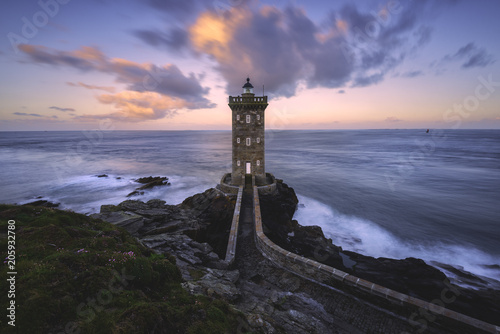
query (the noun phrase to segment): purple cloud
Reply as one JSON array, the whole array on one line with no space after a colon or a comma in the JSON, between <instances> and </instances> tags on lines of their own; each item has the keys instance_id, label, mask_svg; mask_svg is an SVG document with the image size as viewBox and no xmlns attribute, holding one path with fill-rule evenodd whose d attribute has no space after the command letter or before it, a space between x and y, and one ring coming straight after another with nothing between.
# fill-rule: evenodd
<instances>
[{"instance_id":1,"label":"purple cloud","mask_svg":"<svg viewBox=\"0 0 500 334\"><path fill-rule=\"evenodd\" d=\"M496 61L491 54L488 53L484 48L480 48L476 46L472 41L466 45L462 47L455 53L450 55L446 55L441 62L450 61L461 61L463 62L461 66L464 69L476 67L485 67L492 64Z\"/></svg>"},{"instance_id":2,"label":"purple cloud","mask_svg":"<svg viewBox=\"0 0 500 334\"><path fill-rule=\"evenodd\" d=\"M51 118L55 119L59 117L55 116L44 116L39 114L31 113L15 112L12 114L19 116L35 117L40 118Z\"/></svg>"},{"instance_id":3,"label":"purple cloud","mask_svg":"<svg viewBox=\"0 0 500 334\"><path fill-rule=\"evenodd\" d=\"M350 3L329 14L326 21L320 24L313 22L304 10L294 6L289 6L283 9L271 6L251 6L246 1L213 10L199 11L203 6L196 4L198 11L196 20L166 31L155 29L134 31L133 34L147 44L160 48L181 48L198 55L207 55L215 61L215 69L225 80L228 94L235 93L235 87L241 86L243 79L249 75L256 86L265 83L267 91L273 95L289 97L295 95L300 83L309 88L322 87L330 88L363 87L380 83L406 59L408 55L417 52L421 46L429 42L432 36L432 29L429 25L432 17L457 1L439 1L422 0L400 3L390 2L376 11L362 10L354 3ZM169 8L175 4L168 0L161 8Z\"/></svg>"},{"instance_id":4,"label":"purple cloud","mask_svg":"<svg viewBox=\"0 0 500 334\"><path fill-rule=\"evenodd\" d=\"M49 107L49 109L53 109L59 111L66 112L71 111L71 112L76 110L72 108L61 108L56 106L53 106Z\"/></svg>"},{"instance_id":5,"label":"purple cloud","mask_svg":"<svg viewBox=\"0 0 500 334\"><path fill-rule=\"evenodd\" d=\"M204 97L209 93L209 88L200 86L199 77L192 73L184 75L176 65L171 64L163 66L159 66L152 64L141 64L123 59L111 59L104 55L98 48L86 47L73 51L64 51L54 50L43 47L23 44L18 49L25 53L31 62L63 67L70 67L84 71L95 71L113 75L116 82L125 84L129 94L102 95L97 98L101 103L112 104L121 111L122 115L109 114L115 118L119 117L123 120L131 120L138 121L148 119L157 119L174 115L179 108L189 109L212 108L216 105ZM102 87L83 84L66 83L71 86L80 86L90 89L104 89L109 91L112 87ZM50 107L53 109L63 111L75 111L68 108ZM155 105L153 101L156 93L159 103Z\"/></svg>"}]
</instances>

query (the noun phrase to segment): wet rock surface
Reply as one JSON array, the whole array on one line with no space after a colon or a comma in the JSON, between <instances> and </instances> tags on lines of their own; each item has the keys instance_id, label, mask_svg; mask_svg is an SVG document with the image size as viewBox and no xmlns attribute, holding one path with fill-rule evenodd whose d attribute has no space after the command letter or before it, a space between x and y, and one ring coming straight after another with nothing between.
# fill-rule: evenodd
<instances>
[{"instance_id":1,"label":"wet rock surface","mask_svg":"<svg viewBox=\"0 0 500 334\"><path fill-rule=\"evenodd\" d=\"M171 185L170 184L167 177L159 177L161 176L156 177L148 176L150 177L145 177L134 180L136 182L144 185L142 186L137 188L132 192L127 195L127 197L144 194L144 190L150 189L159 186ZM102 176L97 176L100 177Z\"/></svg>"}]
</instances>

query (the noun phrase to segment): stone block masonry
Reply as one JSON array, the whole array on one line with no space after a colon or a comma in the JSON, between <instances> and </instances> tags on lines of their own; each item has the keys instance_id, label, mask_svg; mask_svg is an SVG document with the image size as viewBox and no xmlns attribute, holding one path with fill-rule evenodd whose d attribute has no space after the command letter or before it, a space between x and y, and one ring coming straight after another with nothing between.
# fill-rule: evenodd
<instances>
[{"instance_id":1,"label":"stone block masonry","mask_svg":"<svg viewBox=\"0 0 500 334\"><path fill-rule=\"evenodd\" d=\"M256 176L259 182L265 182L266 177L265 168L265 110L268 105L266 96L257 97L253 92L253 88L248 77L247 82L243 87L243 94L237 97L229 96L229 106L232 112L232 163L231 184L236 186L240 185L241 176L248 175Z\"/></svg>"},{"instance_id":2,"label":"stone block masonry","mask_svg":"<svg viewBox=\"0 0 500 334\"><path fill-rule=\"evenodd\" d=\"M466 332L476 329L491 333L500 333L500 327L485 322L425 301L398 292L354 276L332 267L287 251L273 243L264 233L259 200L259 190L254 182L253 191L253 195L255 227L255 242L257 247L261 253L279 265L292 271L302 276L308 277L316 281L325 281L325 278L332 278L337 282L356 289L366 294L387 300L392 303L400 305L424 312L430 312L441 317L444 322L458 322L459 326L470 327L472 328Z\"/></svg>"},{"instance_id":3,"label":"stone block masonry","mask_svg":"<svg viewBox=\"0 0 500 334\"><path fill-rule=\"evenodd\" d=\"M234 211L232 223L229 236L225 260L230 266L234 261L236 253L237 240L239 224L241 206L243 194L243 185L240 185L238 191L236 203Z\"/></svg>"}]
</instances>

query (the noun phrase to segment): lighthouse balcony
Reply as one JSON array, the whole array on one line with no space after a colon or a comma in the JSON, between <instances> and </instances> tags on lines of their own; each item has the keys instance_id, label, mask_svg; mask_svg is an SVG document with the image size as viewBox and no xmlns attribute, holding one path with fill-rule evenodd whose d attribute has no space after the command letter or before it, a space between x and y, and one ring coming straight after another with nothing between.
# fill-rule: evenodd
<instances>
[{"instance_id":1,"label":"lighthouse balcony","mask_svg":"<svg viewBox=\"0 0 500 334\"><path fill-rule=\"evenodd\" d=\"M253 97L243 96L245 97L240 96L234 97L230 96L229 99L229 104L245 104L252 103L259 104L266 103L267 105L267 96L257 97L251 96Z\"/></svg>"}]
</instances>

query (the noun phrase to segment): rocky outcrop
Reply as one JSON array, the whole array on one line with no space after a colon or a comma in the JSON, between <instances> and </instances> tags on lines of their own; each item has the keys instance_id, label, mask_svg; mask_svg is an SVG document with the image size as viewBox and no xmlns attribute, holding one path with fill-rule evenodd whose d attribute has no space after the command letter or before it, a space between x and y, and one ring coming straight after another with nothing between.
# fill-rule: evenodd
<instances>
[{"instance_id":1,"label":"rocky outcrop","mask_svg":"<svg viewBox=\"0 0 500 334\"><path fill-rule=\"evenodd\" d=\"M145 177L137 179L134 181L144 185L142 186L137 188L132 192L127 195L127 197L130 197L136 195L140 195L144 194L144 190L150 189L154 187L167 185L171 185L170 184L167 177L155 177L149 176L151 177ZM101 177L103 176L99 176L97 177Z\"/></svg>"},{"instance_id":2,"label":"rocky outcrop","mask_svg":"<svg viewBox=\"0 0 500 334\"><path fill-rule=\"evenodd\" d=\"M490 288L483 279L472 274L453 268L455 275L466 277L469 285L475 285L477 289L467 289L451 284L446 275L435 267L428 264L421 259L411 258L402 259L376 258L345 250L333 244L331 239L325 237L320 227L316 226L302 226L292 218L298 202L294 190L280 181L278 184L279 196L261 195L260 203L264 226L264 233L277 245L287 250L333 267L358 277L399 292L431 302L440 301L443 291L452 291L457 298L451 303L446 304L446 307L456 311L493 324L498 324L497 316L500 312L500 290ZM448 271L452 271L451 266L441 265L442 269L448 267Z\"/></svg>"},{"instance_id":3,"label":"rocky outcrop","mask_svg":"<svg viewBox=\"0 0 500 334\"><path fill-rule=\"evenodd\" d=\"M132 234L140 239L147 236L162 235L182 235L189 236L192 240L203 243L210 242L216 254L223 258L225 254L228 236L231 224L235 201L233 197L228 197L216 189L209 189L203 193L192 196L179 205L167 205L165 201L156 199L145 202L134 200L128 200L116 205L102 205L100 213L91 215L95 218L99 218L124 228Z\"/></svg>"},{"instance_id":4,"label":"rocky outcrop","mask_svg":"<svg viewBox=\"0 0 500 334\"><path fill-rule=\"evenodd\" d=\"M59 207L60 203L55 203L45 200L38 200L28 203L27 203L23 205L30 206L38 206L50 208L54 208Z\"/></svg>"},{"instance_id":5,"label":"rocky outcrop","mask_svg":"<svg viewBox=\"0 0 500 334\"><path fill-rule=\"evenodd\" d=\"M381 313L361 301L335 292L280 268L260 254L252 244L252 227L240 227L236 264L230 267L223 261L236 200L235 196L228 196L216 189L211 189L188 198L180 205L169 205L163 200L153 200L146 202L128 200L116 205L103 205L100 213L92 216L121 226L129 231L144 245L158 253L170 254L174 257L184 280L183 287L192 294L201 294L224 299L245 314L247 322L242 325L241 332L285 333L347 333L371 330L371 324L381 318ZM445 274L421 260L412 258L401 260L374 258L343 250L331 242L318 226L301 226L293 217L298 201L293 189L278 179L276 195L262 195L260 201L265 233L273 242L283 248L392 289L430 301L440 297L441 293L448 285ZM458 299L446 307L494 324L495 315L499 313L500 297L497 290L469 290L452 286L458 292ZM410 331L414 329L406 322L386 314L387 319L380 328L391 328L393 332ZM242 208L242 218L246 214Z\"/></svg>"}]
</instances>

